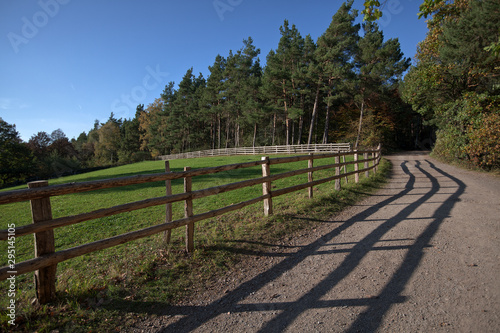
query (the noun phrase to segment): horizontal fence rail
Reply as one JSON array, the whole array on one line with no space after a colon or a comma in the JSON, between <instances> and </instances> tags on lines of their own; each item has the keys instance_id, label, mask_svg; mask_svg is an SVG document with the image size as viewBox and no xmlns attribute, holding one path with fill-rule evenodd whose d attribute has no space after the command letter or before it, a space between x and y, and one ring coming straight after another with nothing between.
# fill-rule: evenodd
<instances>
[{"instance_id":1,"label":"horizontal fence rail","mask_svg":"<svg viewBox=\"0 0 500 333\"><path fill-rule=\"evenodd\" d=\"M158 156L157 159L162 160L168 160L192 158L204 157L221 156L269 154L299 154L312 153L329 152L334 153L351 151L351 143L331 143L329 144L317 144L287 145L267 146L247 147L227 148L206 150L182 153Z\"/></svg>"},{"instance_id":2,"label":"horizontal fence rail","mask_svg":"<svg viewBox=\"0 0 500 333\"><path fill-rule=\"evenodd\" d=\"M313 186L335 180L335 189L340 190L340 179L354 174L357 183L362 172L368 178L370 170L376 171L381 157L380 145L376 148L360 151L314 154L275 158L263 157L261 160L192 170L187 166L184 171L170 172L169 161L165 161L165 173L151 174L49 186L47 181L31 182L28 189L4 192L0 193L0 205L30 200L33 223L28 225L16 227L14 232L7 230L0 230L0 241L7 241L15 237L25 236L31 234L35 234L35 258L15 264L15 267L7 266L0 268L0 281L8 278L14 274L19 275L35 271L35 281L38 301L43 304L53 300L55 293L55 270L58 263L79 256L163 232L170 232L175 228L186 226L186 251L193 251L193 234L195 222L215 217L259 202L263 202L265 216L273 213L272 198L308 188L309 197L313 196ZM167 212L166 222L152 226L56 252L54 248L54 229L95 219L151 207L166 204ZM146 199L80 214L52 219L50 197L153 182L165 181L166 196ZM252 199L199 214L193 215L193 200L260 184L263 186L262 195ZM212 174L256 166L262 166L262 177L192 191L191 187L192 177ZM302 184L279 189L272 189L272 181L307 173L308 181ZM271 165L307 161L307 168L284 172L271 175ZM171 212L173 202L185 202L185 217L172 221ZM170 181L184 178L184 193L172 194ZM329 169L335 170L334 175L313 181L313 172ZM335 163L313 167L314 160L333 158ZM354 165L354 171L347 172L347 165ZM346 162L345 156L353 156L355 160Z\"/></svg>"}]
</instances>

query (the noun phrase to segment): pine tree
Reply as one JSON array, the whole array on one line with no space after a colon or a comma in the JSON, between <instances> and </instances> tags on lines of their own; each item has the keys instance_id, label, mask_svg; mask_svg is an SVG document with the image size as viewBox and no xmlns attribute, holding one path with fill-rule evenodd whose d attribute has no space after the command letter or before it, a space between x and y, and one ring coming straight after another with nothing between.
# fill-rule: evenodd
<instances>
[{"instance_id":1,"label":"pine tree","mask_svg":"<svg viewBox=\"0 0 500 333\"><path fill-rule=\"evenodd\" d=\"M332 18L332 22L326 31L318 40L318 46L315 55L324 77L324 85L323 89L324 101L326 105L324 130L322 143L327 143L329 130L330 114L332 106L337 107L343 103L348 95L347 91L350 83L353 79L353 67L352 59L355 53L358 38L359 24L354 24L354 21L357 16L357 10L352 10L353 0L343 4Z\"/></svg>"},{"instance_id":2,"label":"pine tree","mask_svg":"<svg viewBox=\"0 0 500 333\"><path fill-rule=\"evenodd\" d=\"M206 142L206 128L203 115L200 109L200 102L206 82L201 74L197 78L193 74L193 68L189 68L179 84L179 89L176 91L172 102L168 106L168 118L170 119L165 130L168 134L169 145L176 151L183 152L193 149L202 149Z\"/></svg>"},{"instance_id":3,"label":"pine tree","mask_svg":"<svg viewBox=\"0 0 500 333\"><path fill-rule=\"evenodd\" d=\"M118 159L120 163L127 163L139 161L140 159L137 154L140 150L140 139L139 122L138 118L140 115L141 110L138 106L136 113L136 116L132 119L124 119L120 128L121 137L120 148L118 152Z\"/></svg>"},{"instance_id":4,"label":"pine tree","mask_svg":"<svg viewBox=\"0 0 500 333\"><path fill-rule=\"evenodd\" d=\"M355 145L356 149L360 143L363 120L365 109L369 102L377 96L388 92L400 80L402 75L410 65L410 59L403 57L398 39L390 39L384 42L384 37L377 24L372 22L363 23L364 35L359 41L357 51L355 58L356 63L357 75L356 83L354 92L355 100L360 112L357 135Z\"/></svg>"},{"instance_id":5,"label":"pine tree","mask_svg":"<svg viewBox=\"0 0 500 333\"><path fill-rule=\"evenodd\" d=\"M242 111L243 125L249 129L253 129L252 142L252 146L256 146L258 124L262 121L264 115L262 111L262 105L260 93L260 89L262 77L262 70L258 56L261 50L254 47L252 38L250 37L246 40L244 40L244 46L241 51L241 55L242 87L237 95Z\"/></svg>"},{"instance_id":6,"label":"pine tree","mask_svg":"<svg viewBox=\"0 0 500 333\"><path fill-rule=\"evenodd\" d=\"M297 140L297 144L301 144L302 140L304 123L307 116L307 111L312 109L314 101L314 86L316 81L316 77L311 77L310 73L315 64L315 60L314 56L317 46L316 44L310 35L306 35L299 64L293 75L298 88L297 91L300 101L298 106L302 110L298 113L299 119Z\"/></svg>"},{"instance_id":7,"label":"pine tree","mask_svg":"<svg viewBox=\"0 0 500 333\"><path fill-rule=\"evenodd\" d=\"M242 134L244 133L245 125L252 124L255 130L255 117L258 113L258 89L260 77L262 72L259 61L257 57L260 52L253 44L253 39L250 37L243 41L244 47L234 54L230 50L227 60L224 72L223 97L224 101L223 108L226 119L226 149L230 144L230 134L232 134L234 147L240 146Z\"/></svg>"},{"instance_id":8,"label":"pine tree","mask_svg":"<svg viewBox=\"0 0 500 333\"><path fill-rule=\"evenodd\" d=\"M302 38L295 25L289 26L289 22L286 19L280 29L281 36L277 50L271 50L267 57L267 63L264 75L266 96L271 102L272 107L278 111L282 111L286 130L285 138L286 146L293 142L293 137L291 137L293 121L300 118L304 113L300 106L299 82L301 78L298 74L300 73L300 66L304 49L304 39ZM276 119L276 112L274 116Z\"/></svg>"},{"instance_id":9,"label":"pine tree","mask_svg":"<svg viewBox=\"0 0 500 333\"><path fill-rule=\"evenodd\" d=\"M224 57L217 55L213 66L209 66L210 74L207 79L206 86L202 99L202 108L205 108L207 115L210 120L211 142L211 149L221 148L221 134L223 109L222 105L224 101L223 97L224 81L224 73L226 65L226 61Z\"/></svg>"}]
</instances>

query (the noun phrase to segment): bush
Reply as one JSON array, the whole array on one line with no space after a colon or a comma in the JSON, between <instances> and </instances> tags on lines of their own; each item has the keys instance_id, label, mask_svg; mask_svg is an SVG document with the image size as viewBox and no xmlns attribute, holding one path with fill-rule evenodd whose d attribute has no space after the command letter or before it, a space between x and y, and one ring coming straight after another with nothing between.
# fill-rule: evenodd
<instances>
[{"instance_id":1,"label":"bush","mask_svg":"<svg viewBox=\"0 0 500 333\"><path fill-rule=\"evenodd\" d=\"M469 142L465 149L471 160L474 164L483 168L500 168L500 114L496 113L490 114L482 114L480 122L480 126L469 125L468 136Z\"/></svg>"}]
</instances>

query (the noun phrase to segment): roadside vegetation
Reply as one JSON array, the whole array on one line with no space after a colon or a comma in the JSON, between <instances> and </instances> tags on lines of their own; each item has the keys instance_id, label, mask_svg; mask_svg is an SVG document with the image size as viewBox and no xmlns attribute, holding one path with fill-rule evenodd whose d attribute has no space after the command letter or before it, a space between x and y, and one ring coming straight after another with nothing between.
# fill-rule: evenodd
<instances>
[{"instance_id":1,"label":"roadside vegetation","mask_svg":"<svg viewBox=\"0 0 500 333\"><path fill-rule=\"evenodd\" d=\"M494 0L474 1L469 0L451 1L424 1L428 6L425 16L433 15L427 22L429 30L426 39L419 43L415 64L405 76L401 89L403 100L412 106L422 117L423 121L436 129L436 140L432 152L444 160L487 170L500 169L500 39L499 2Z\"/></svg>"}]
</instances>

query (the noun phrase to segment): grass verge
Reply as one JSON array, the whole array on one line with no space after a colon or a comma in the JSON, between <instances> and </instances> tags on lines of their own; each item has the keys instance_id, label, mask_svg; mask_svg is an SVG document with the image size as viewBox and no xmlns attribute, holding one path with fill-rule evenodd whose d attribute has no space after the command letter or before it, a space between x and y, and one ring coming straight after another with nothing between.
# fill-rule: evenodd
<instances>
[{"instance_id":1,"label":"grass verge","mask_svg":"<svg viewBox=\"0 0 500 333\"><path fill-rule=\"evenodd\" d=\"M188 293L201 290L209 283L229 270L238 262L245 259L245 253L261 251L262 244L271 244L299 230L315 227L321 221L355 203L381 186L385 180L391 164L383 159L378 173L355 184L352 178L347 185L343 182L341 191L334 191L332 182L315 186L313 199L308 199L305 190L274 198L274 216L263 217L261 205L256 205L196 224L194 254L184 253L183 227L173 231L171 244L165 244L161 234L139 240L63 262L58 265L57 278L57 299L52 304L36 307L30 304L34 296L32 273L17 277L16 324L13 328L8 323L6 298L0 301L1 327L6 330L48 332L55 330L62 332L119 331L137 321L154 314L161 308L178 301ZM161 222L164 217L164 206L118 215L64 228L56 233L56 250L66 248ZM63 206L56 196L52 202L54 218L164 194L164 184L156 183L119 190L113 189L67 196ZM85 175L86 180L121 176L129 174L161 172L162 164L156 161L104 170ZM261 186L242 190L237 196L232 192L195 203L195 210L203 211L249 199L261 193ZM234 171L230 174L193 179L193 190L260 176L260 167ZM194 168L256 160L255 156L219 158L172 161L170 166L174 171L182 169L182 164L189 163ZM3 220L21 225L30 222L27 202L2 207ZM20 261L32 257L33 237L21 237L16 244ZM272 183L279 188L303 182L305 175ZM273 174L295 168L305 168L301 165L278 165L272 169ZM51 183L79 181L83 175L51 181ZM175 194L181 191L182 182L173 184ZM182 210L180 206L174 209L179 218ZM7 290L7 283L3 280L0 289ZM315 180L327 176L317 172ZM315 165L332 162L319 160Z\"/></svg>"},{"instance_id":2,"label":"grass verge","mask_svg":"<svg viewBox=\"0 0 500 333\"><path fill-rule=\"evenodd\" d=\"M492 176L500 177L500 169L498 168L485 169L473 164L469 161L463 160L456 158L452 158L443 156L431 151L430 156L443 163L451 165L465 170L477 172L484 174L494 175Z\"/></svg>"}]
</instances>

